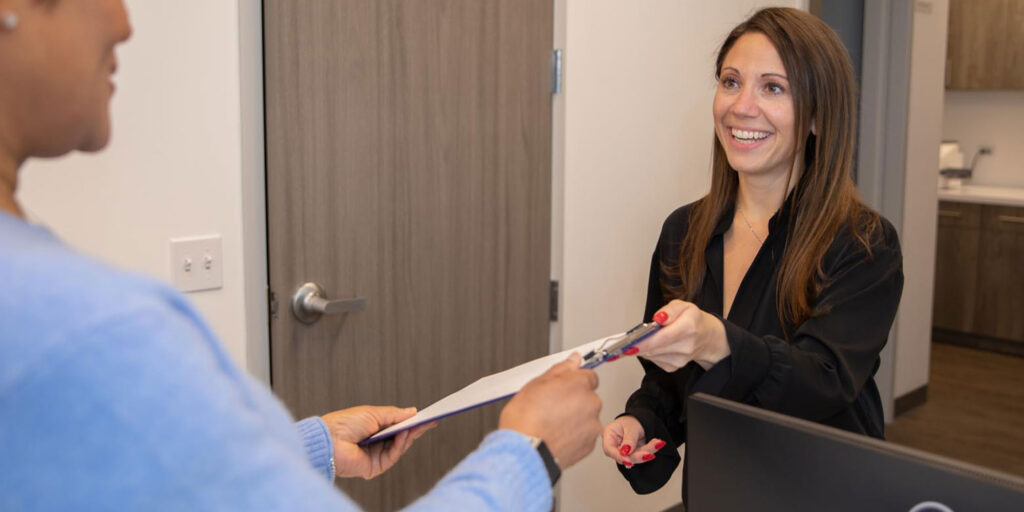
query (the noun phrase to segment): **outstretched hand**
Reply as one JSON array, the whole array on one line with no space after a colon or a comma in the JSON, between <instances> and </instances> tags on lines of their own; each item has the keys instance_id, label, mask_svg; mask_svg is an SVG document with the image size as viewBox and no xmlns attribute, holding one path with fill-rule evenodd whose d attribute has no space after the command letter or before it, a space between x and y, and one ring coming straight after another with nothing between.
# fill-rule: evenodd
<instances>
[{"instance_id":1,"label":"outstretched hand","mask_svg":"<svg viewBox=\"0 0 1024 512\"><path fill-rule=\"evenodd\" d=\"M499 428L515 430L524 434L542 439L546 444L562 470L578 462L593 450L595 440L601 432L599 417L601 402L595 391L598 386L598 378L595 371L580 369L581 359L579 354L573 353L564 361L553 366L545 373L526 384L509 402L502 411L499 422Z\"/></svg>"},{"instance_id":2,"label":"outstretched hand","mask_svg":"<svg viewBox=\"0 0 1024 512\"><path fill-rule=\"evenodd\" d=\"M706 370L731 354L726 337L724 324L715 316L705 312L693 303L676 300L672 300L654 315L653 319L663 327L636 346L639 352L637 355L650 361L667 372L672 372L687 365L691 360L696 362Z\"/></svg>"},{"instance_id":3,"label":"outstretched hand","mask_svg":"<svg viewBox=\"0 0 1024 512\"><path fill-rule=\"evenodd\" d=\"M368 406L364 405L336 411L323 415L322 418L330 431L333 441L336 476L371 479L390 469L415 441L428 430L436 426L436 422L416 427L402 432L390 439L361 447L357 443L385 428L405 420L416 413L416 409L412 407L403 409L391 406Z\"/></svg>"}]
</instances>

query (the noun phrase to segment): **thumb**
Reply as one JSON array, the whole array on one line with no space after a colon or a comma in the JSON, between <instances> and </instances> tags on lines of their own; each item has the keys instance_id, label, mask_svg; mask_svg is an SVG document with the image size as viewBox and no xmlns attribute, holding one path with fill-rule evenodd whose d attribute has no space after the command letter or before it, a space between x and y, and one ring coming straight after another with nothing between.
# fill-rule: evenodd
<instances>
[{"instance_id":1,"label":"thumb","mask_svg":"<svg viewBox=\"0 0 1024 512\"><path fill-rule=\"evenodd\" d=\"M544 375L547 377L553 377L572 370L579 369L582 359L578 353L572 352L566 359L561 362L555 364L546 371Z\"/></svg>"},{"instance_id":2,"label":"thumb","mask_svg":"<svg viewBox=\"0 0 1024 512\"><path fill-rule=\"evenodd\" d=\"M415 415L417 411L416 407L401 408L390 406L372 406L371 411L375 419L378 424L379 428L385 428L405 420Z\"/></svg>"},{"instance_id":3,"label":"thumb","mask_svg":"<svg viewBox=\"0 0 1024 512\"><path fill-rule=\"evenodd\" d=\"M620 450L626 450L627 445L629 447L628 451L622 455L624 456L633 450L644 444L644 440L642 439L643 431L642 427L638 428L633 422L624 422L622 434L622 442L620 445Z\"/></svg>"}]
</instances>

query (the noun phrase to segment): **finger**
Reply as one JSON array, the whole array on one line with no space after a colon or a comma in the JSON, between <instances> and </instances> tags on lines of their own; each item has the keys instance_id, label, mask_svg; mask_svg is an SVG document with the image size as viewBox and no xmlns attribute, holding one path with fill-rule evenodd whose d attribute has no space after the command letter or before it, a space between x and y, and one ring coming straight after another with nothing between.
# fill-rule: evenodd
<instances>
[{"instance_id":1,"label":"finger","mask_svg":"<svg viewBox=\"0 0 1024 512\"><path fill-rule=\"evenodd\" d=\"M656 455L659 450L665 447L667 443L660 439L653 439L634 450L635 451L629 455L629 461L635 464L640 464L652 461L656 459Z\"/></svg>"},{"instance_id":2,"label":"finger","mask_svg":"<svg viewBox=\"0 0 1024 512\"><path fill-rule=\"evenodd\" d=\"M630 456L634 454L636 450L644 441L642 437L643 432L630 422L623 422L623 428L622 439L618 451L623 460L633 461Z\"/></svg>"},{"instance_id":3,"label":"finger","mask_svg":"<svg viewBox=\"0 0 1024 512\"><path fill-rule=\"evenodd\" d=\"M573 351L565 360L552 366L545 374L550 377L556 376L569 371L574 370L579 368L582 361L581 355Z\"/></svg>"},{"instance_id":4,"label":"finger","mask_svg":"<svg viewBox=\"0 0 1024 512\"><path fill-rule=\"evenodd\" d=\"M599 379L595 371L591 370L576 370L578 377L584 379L586 383L590 390L596 390L599 385Z\"/></svg>"},{"instance_id":5,"label":"finger","mask_svg":"<svg viewBox=\"0 0 1024 512\"><path fill-rule=\"evenodd\" d=\"M381 462L379 472L385 471L394 465L401 456L408 448L410 433L408 430L400 433L393 438L393 442L381 455Z\"/></svg>"},{"instance_id":6,"label":"finger","mask_svg":"<svg viewBox=\"0 0 1024 512\"><path fill-rule=\"evenodd\" d=\"M620 455L620 447L622 444L622 434L621 427L613 422L603 429L602 434L602 448L605 455L619 463L623 460Z\"/></svg>"},{"instance_id":7,"label":"finger","mask_svg":"<svg viewBox=\"0 0 1024 512\"><path fill-rule=\"evenodd\" d=\"M418 439L428 431L434 428L438 425L438 422L433 422L418 426L410 430L410 436L412 441Z\"/></svg>"},{"instance_id":8,"label":"finger","mask_svg":"<svg viewBox=\"0 0 1024 512\"><path fill-rule=\"evenodd\" d=\"M663 327L667 327L671 325L677 320L688 310L696 306L691 303L678 300L673 300L660 309L653 317L654 321ZM653 349L669 343L673 340L673 335L670 329L661 329L639 343L634 347L638 350L632 353L648 353Z\"/></svg>"}]
</instances>

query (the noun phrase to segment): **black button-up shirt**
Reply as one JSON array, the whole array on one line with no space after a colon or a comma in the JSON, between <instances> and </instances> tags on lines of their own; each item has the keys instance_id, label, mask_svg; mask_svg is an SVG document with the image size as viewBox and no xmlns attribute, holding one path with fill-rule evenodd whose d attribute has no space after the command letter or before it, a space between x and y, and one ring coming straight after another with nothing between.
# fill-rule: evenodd
<instances>
[{"instance_id":1,"label":"black button-up shirt","mask_svg":"<svg viewBox=\"0 0 1024 512\"><path fill-rule=\"evenodd\" d=\"M822 260L826 279L821 294L812 304L812 316L800 325L786 325L787 341L777 310L777 278L783 252L786 247L790 205L788 200L769 222L769 234L742 280L729 313L723 322L731 354L706 371L693 362L671 374L640 358L646 374L639 389L628 399L625 412L641 421L646 439L659 438L678 448L686 441L685 396L702 392L882 439L884 423L880 396L874 378L899 302L903 286L902 257L896 230L886 219L873 237L870 255L844 224ZM687 232L692 204L675 210L665 222L651 262L645 322L667 302L662 293L662 283L678 284L680 277L666 275L664 268L678 268L679 249ZM693 302L701 309L722 318L724 233L729 229L734 214L731 208L718 222L706 250L706 277ZM661 450L655 460L620 470L638 494L653 492L666 483L680 461L677 450Z\"/></svg>"}]
</instances>

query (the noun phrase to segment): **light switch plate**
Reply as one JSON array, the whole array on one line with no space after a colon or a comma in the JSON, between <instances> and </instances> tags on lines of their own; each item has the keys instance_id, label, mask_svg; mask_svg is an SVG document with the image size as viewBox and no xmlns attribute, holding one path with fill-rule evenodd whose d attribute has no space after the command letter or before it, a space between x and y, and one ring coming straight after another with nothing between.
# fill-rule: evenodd
<instances>
[{"instance_id":1,"label":"light switch plate","mask_svg":"<svg viewBox=\"0 0 1024 512\"><path fill-rule=\"evenodd\" d=\"M171 267L172 282L180 291L189 292L223 288L223 272L222 241L220 235L199 237L170 239Z\"/></svg>"}]
</instances>

